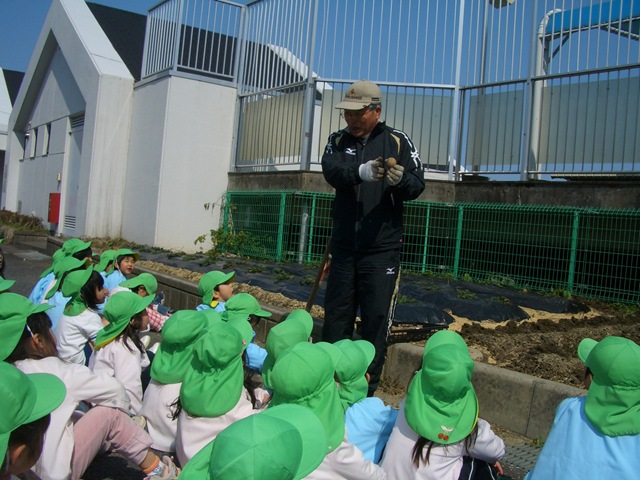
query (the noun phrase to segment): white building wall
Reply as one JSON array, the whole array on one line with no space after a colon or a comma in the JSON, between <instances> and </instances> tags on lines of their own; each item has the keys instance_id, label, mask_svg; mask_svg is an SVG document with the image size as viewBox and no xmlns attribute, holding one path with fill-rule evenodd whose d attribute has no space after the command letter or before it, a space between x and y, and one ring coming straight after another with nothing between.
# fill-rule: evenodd
<instances>
[{"instance_id":1,"label":"white building wall","mask_svg":"<svg viewBox=\"0 0 640 480\"><path fill-rule=\"evenodd\" d=\"M130 161L127 173L123 235L127 239L164 248L193 252L201 248L193 242L197 237L219 227L220 208L227 186L227 174L230 168L236 99L236 89L205 82L201 82L173 76L137 87L131 138ZM216 204L209 211L203 207L207 203ZM201 246L206 250L211 247L208 243ZM153 198L156 202L155 206L148 201ZM155 228L152 233L153 223L155 215ZM152 193L154 185L157 191Z\"/></svg>"}]
</instances>

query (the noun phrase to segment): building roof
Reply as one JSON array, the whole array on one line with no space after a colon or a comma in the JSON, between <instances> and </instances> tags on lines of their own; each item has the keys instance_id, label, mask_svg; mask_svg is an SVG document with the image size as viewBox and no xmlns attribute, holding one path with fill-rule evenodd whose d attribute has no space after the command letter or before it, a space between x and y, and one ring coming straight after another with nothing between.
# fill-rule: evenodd
<instances>
[{"instance_id":1,"label":"building roof","mask_svg":"<svg viewBox=\"0 0 640 480\"><path fill-rule=\"evenodd\" d=\"M136 81L140 81L144 46L146 24L147 16L93 3L87 2L87 5L115 49Z\"/></svg>"},{"instance_id":2,"label":"building roof","mask_svg":"<svg viewBox=\"0 0 640 480\"><path fill-rule=\"evenodd\" d=\"M5 69L3 69L5 82L7 87L8 94L12 105L14 104L21 84L25 74L22 72Z\"/></svg>"}]
</instances>

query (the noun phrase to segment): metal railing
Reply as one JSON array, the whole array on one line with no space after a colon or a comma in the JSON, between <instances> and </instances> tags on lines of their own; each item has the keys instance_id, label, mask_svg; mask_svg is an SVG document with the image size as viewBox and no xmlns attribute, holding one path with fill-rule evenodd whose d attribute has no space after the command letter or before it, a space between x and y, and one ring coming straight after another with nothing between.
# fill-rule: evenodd
<instances>
[{"instance_id":1,"label":"metal railing","mask_svg":"<svg viewBox=\"0 0 640 480\"><path fill-rule=\"evenodd\" d=\"M494 179L545 179L575 175L637 175L640 171L640 154L636 140L640 134L640 0L258 0L243 6L223 0L168 0L149 12L143 76L148 76L166 70L191 72L236 85L239 99L235 169L243 170L317 169L328 128L344 128L333 109L348 83L364 77L380 84L385 97L382 116L388 123L407 132L421 148L423 164L443 178L459 179L464 175L488 175Z\"/></svg>"},{"instance_id":2,"label":"metal railing","mask_svg":"<svg viewBox=\"0 0 640 480\"><path fill-rule=\"evenodd\" d=\"M421 201L412 201L405 204L402 264L404 269L423 275L441 275L453 278L625 303L638 303L640 299L640 210L622 210L487 204L444 204ZM272 260L306 263L319 262L331 234L333 195L293 191L236 191L227 193L222 226L224 238L236 240L227 242L227 250L239 255Z\"/></svg>"}]
</instances>

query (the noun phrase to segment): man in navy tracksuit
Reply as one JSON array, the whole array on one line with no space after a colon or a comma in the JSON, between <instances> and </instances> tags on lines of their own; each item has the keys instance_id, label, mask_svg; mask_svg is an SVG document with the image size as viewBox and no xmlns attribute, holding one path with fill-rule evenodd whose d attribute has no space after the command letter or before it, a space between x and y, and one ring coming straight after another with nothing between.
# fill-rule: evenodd
<instances>
[{"instance_id":1,"label":"man in navy tracksuit","mask_svg":"<svg viewBox=\"0 0 640 480\"><path fill-rule=\"evenodd\" d=\"M396 281L399 275L403 217L403 201L416 199L425 188L421 162L417 150L407 135L380 122L382 96L378 85L368 81L358 81L349 87L342 102L335 107L342 110L348 127L331 135L322 158L322 167L325 180L336 189L333 211L332 257L326 292L323 340L330 342L352 337L356 315L359 309L361 320L361 337L376 346L376 355L369 368L370 380L368 395L372 396L378 386L386 352L387 342L395 306Z\"/></svg>"}]
</instances>

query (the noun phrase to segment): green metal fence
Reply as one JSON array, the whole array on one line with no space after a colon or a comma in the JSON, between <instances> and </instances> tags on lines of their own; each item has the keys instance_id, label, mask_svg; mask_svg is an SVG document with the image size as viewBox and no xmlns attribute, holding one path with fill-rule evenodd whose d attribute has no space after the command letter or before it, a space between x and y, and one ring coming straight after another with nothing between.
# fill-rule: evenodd
<instances>
[{"instance_id":1,"label":"green metal fence","mask_svg":"<svg viewBox=\"0 0 640 480\"><path fill-rule=\"evenodd\" d=\"M588 209L584 208L490 204L444 204L419 201L405 203L403 268L419 273L540 290L626 303L640 302L640 210ZM280 190L228 192L224 209L223 232L230 236L242 236L233 253L254 258L310 263L320 261L331 232L332 194Z\"/></svg>"}]
</instances>

